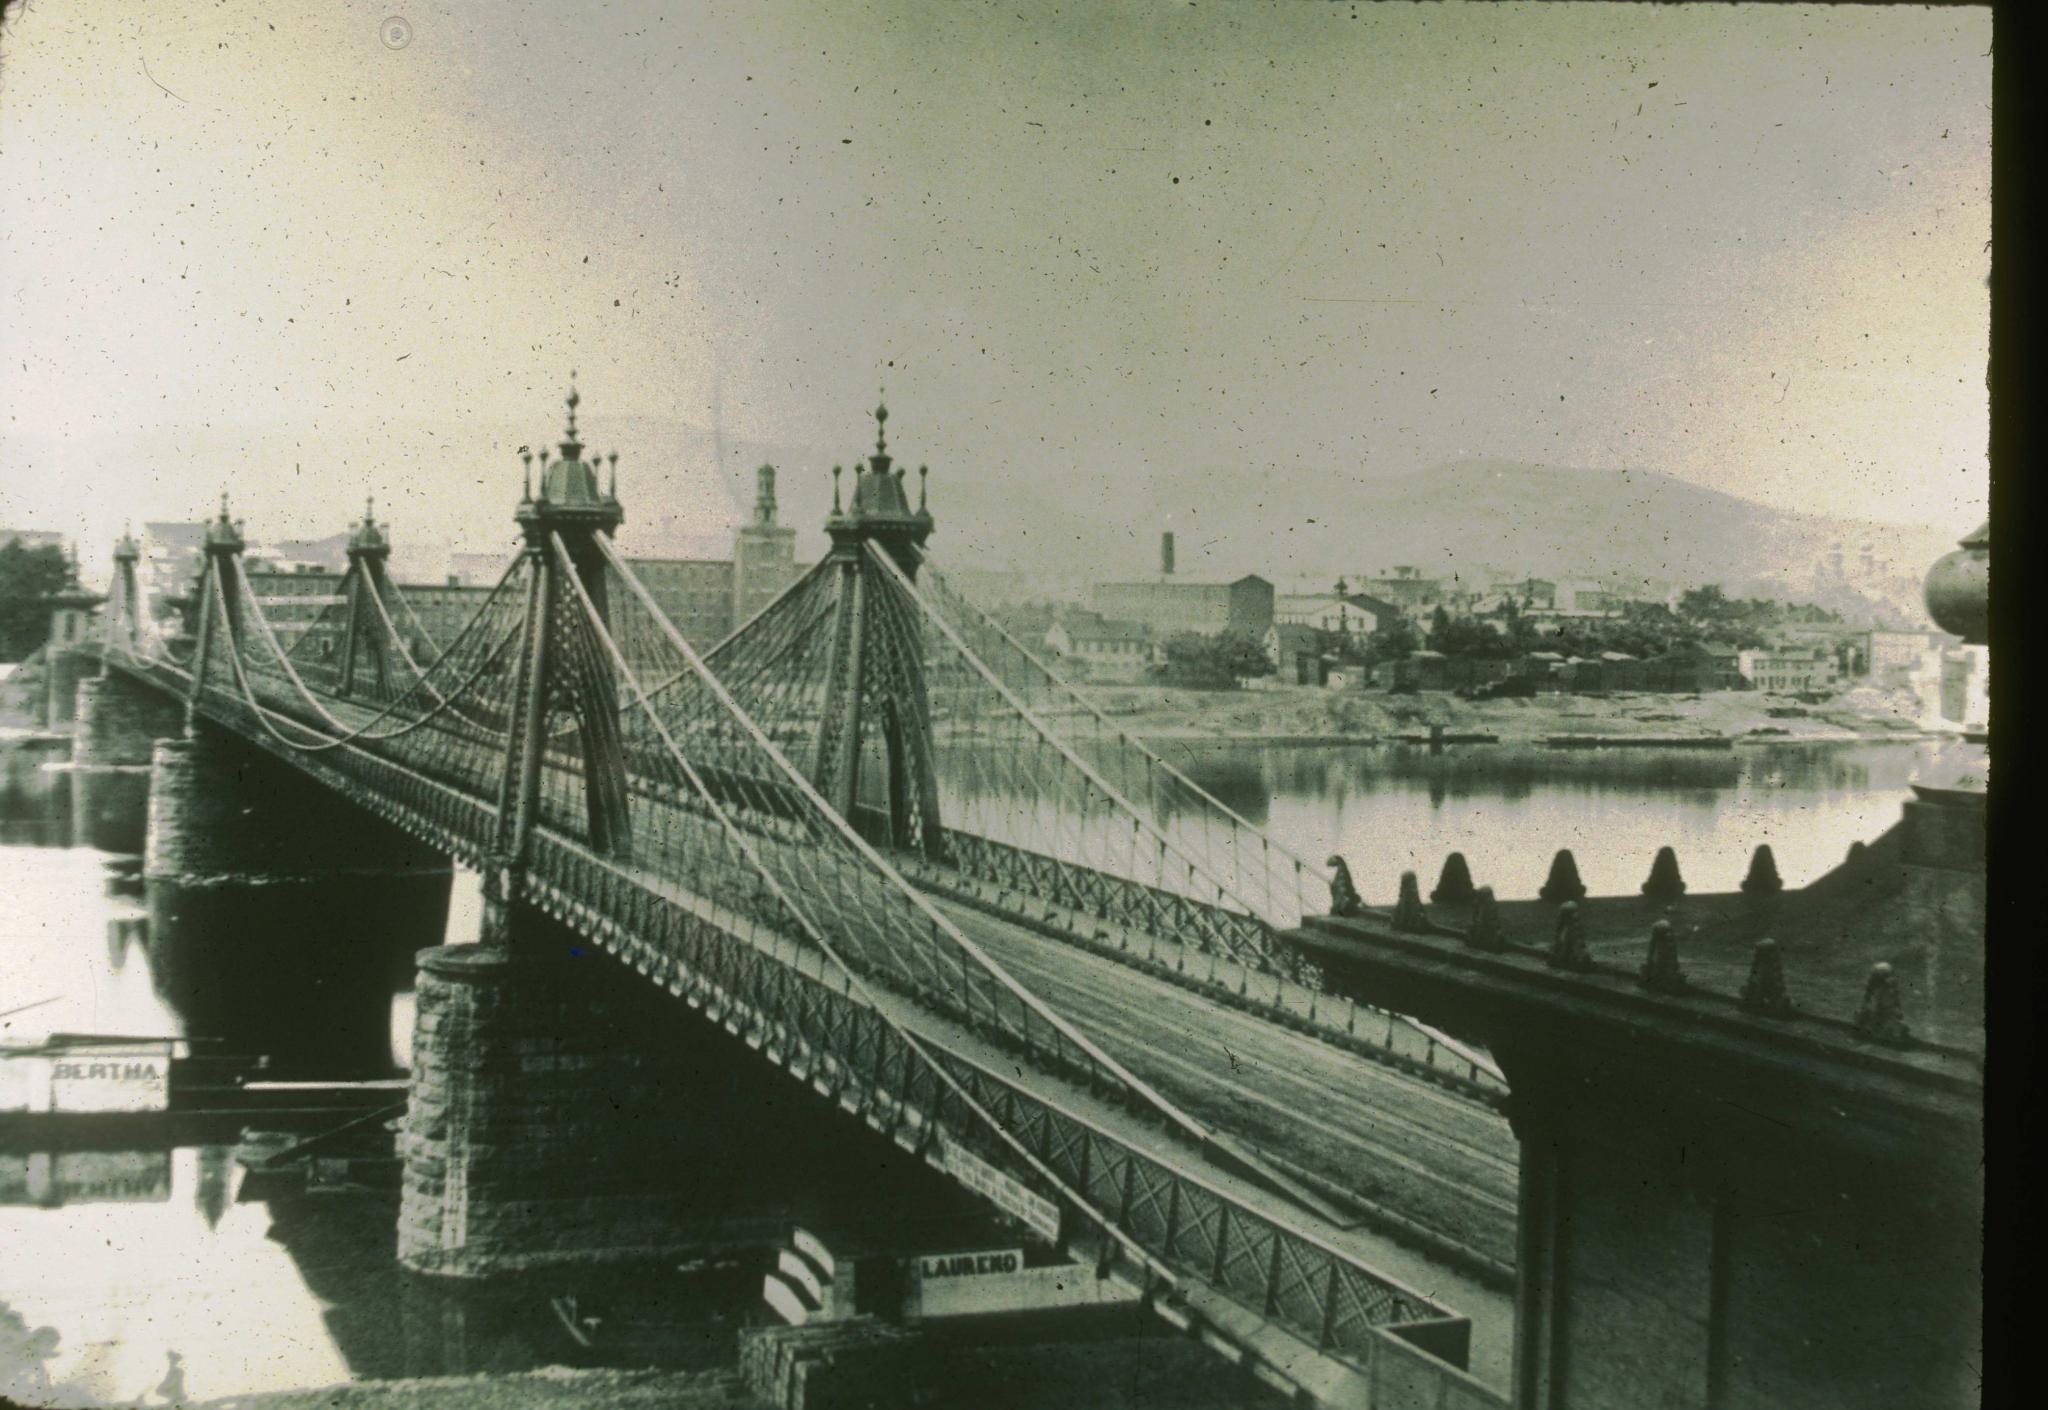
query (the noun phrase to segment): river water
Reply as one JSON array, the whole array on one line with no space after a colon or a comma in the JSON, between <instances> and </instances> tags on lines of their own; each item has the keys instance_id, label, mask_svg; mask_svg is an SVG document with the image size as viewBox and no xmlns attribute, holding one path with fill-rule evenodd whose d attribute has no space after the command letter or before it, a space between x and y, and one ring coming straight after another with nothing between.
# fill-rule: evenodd
<instances>
[{"instance_id":1,"label":"river water","mask_svg":"<svg viewBox=\"0 0 2048 1410\"><path fill-rule=\"evenodd\" d=\"M162 1127L145 1140L104 1129L55 1137L0 1115L0 1395L70 1404L156 1403L366 1378L501 1371L550 1364L730 1365L735 1329L760 1317L761 1250L679 1266L553 1274L457 1291L400 1274L392 1258L395 1191L370 1185L266 1186L232 1158L240 1124ZM475 877L458 876L452 892L382 900L367 926L361 897L231 900L144 886L137 873L143 778L134 774L83 800L46 750L0 744L0 1043L33 1042L53 1031L193 1036L205 1051L270 1052L283 1075L373 1077L400 1072L409 1058L412 950L474 936L481 903ZM1446 851L1460 849L1505 898L1534 894L1556 847L1570 846L1594 891L1634 891L1658 845L1675 845L1694 890L1733 887L1757 843L1770 843L1788 884L1807 882L1895 820L1914 774L1938 764L1936 745L1891 743L1743 748L1724 755L1653 751L1571 754L1511 749L1181 749L1174 760L1234 808L1306 855L1346 854L1369 899L1386 899L1403 868L1431 880ZM566 1295L649 1329L591 1353L571 1339L550 1301ZM763 1209L799 1210L834 1197L826 1186L762 1190ZM311 1026L291 1017L312 1000L334 1020Z\"/></svg>"},{"instance_id":2,"label":"river water","mask_svg":"<svg viewBox=\"0 0 2048 1410\"><path fill-rule=\"evenodd\" d=\"M1884 742L1748 745L1725 751L1667 749L1554 750L1536 746L1449 746L1440 756L1416 746L1324 748L1164 745L1160 752L1228 806L1316 864L1333 852L1343 854L1369 903L1390 904L1402 870L1416 870L1426 893L1449 851L1463 851L1479 884L1492 885L1503 900L1534 897L1558 848L1572 848L1582 879L1594 894L1635 894L1659 846L1673 845L1692 891L1734 890L1758 845L1770 844L1787 886L1803 886L1841 862L1851 842L1871 840L1898 820L1913 780L1942 768L1943 742Z\"/></svg>"}]
</instances>

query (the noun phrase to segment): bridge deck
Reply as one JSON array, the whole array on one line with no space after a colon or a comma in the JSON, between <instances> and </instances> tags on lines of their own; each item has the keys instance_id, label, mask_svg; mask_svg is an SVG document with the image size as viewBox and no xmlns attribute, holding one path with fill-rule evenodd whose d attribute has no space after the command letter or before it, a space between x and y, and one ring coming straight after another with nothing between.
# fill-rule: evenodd
<instances>
[{"instance_id":1,"label":"bridge deck","mask_svg":"<svg viewBox=\"0 0 2048 1410\"><path fill-rule=\"evenodd\" d=\"M956 924L1003 965L1183 1109L1295 1167L1512 1267L1518 1149L1504 1116L1436 1086L973 908L936 901ZM1511 1297L1361 1224L1341 1235L1368 1263L1473 1318L1472 1370L1483 1380L1505 1383L1511 1346Z\"/></svg>"}]
</instances>

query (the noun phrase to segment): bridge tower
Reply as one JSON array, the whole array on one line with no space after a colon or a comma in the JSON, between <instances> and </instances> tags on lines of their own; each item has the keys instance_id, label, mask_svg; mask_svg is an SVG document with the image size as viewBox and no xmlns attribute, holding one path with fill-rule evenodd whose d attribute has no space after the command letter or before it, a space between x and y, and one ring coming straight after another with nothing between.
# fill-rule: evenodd
<instances>
[{"instance_id":1,"label":"bridge tower","mask_svg":"<svg viewBox=\"0 0 2048 1410\"><path fill-rule=\"evenodd\" d=\"M576 580L602 620L608 620L608 588L598 536L612 534L624 518L616 493L616 452L609 458L610 484L600 493L597 456L586 463L575 419L580 397L572 383L559 457L550 464L545 448L540 452L540 483L533 487L529 455L527 489L514 515L523 533L527 594L526 629L518 664L514 697L516 714L509 736L507 765L500 797L498 851L512 867L521 862L538 815L541 778L556 715L570 717L581 758L589 843L598 852L619 857L629 853L631 840L625 753L617 687L610 663L589 647L577 595L551 545L559 537Z\"/></svg>"},{"instance_id":2,"label":"bridge tower","mask_svg":"<svg viewBox=\"0 0 2048 1410\"><path fill-rule=\"evenodd\" d=\"M703 1117L708 1096L741 1080L740 1070L679 1030L666 996L541 907L528 883L532 837L538 826L575 834L595 853L619 860L632 848L625 744L613 665L593 637L579 594L609 623L608 585L602 544L622 521L613 455L601 490L597 457L586 458L575 420L580 397L572 385L559 457L523 455L527 483L515 516L523 534L524 622L512 687L496 835L483 867L484 906L478 943L420 951L397 1255L406 1268L443 1277L475 1278L551 1264L681 1251L689 1216L723 1162L697 1159L704 1126L746 1124ZM544 783L574 776L581 803Z\"/></svg>"},{"instance_id":3,"label":"bridge tower","mask_svg":"<svg viewBox=\"0 0 2048 1410\"><path fill-rule=\"evenodd\" d=\"M42 716L47 724L54 727L71 721L76 717L78 687L89 670L91 624L94 612L104 599L81 586L74 548L68 560L68 575L65 585L44 599L50 609L50 629L45 648L45 697Z\"/></svg>"},{"instance_id":4,"label":"bridge tower","mask_svg":"<svg viewBox=\"0 0 2048 1410\"><path fill-rule=\"evenodd\" d=\"M390 686L392 647L371 594L384 601L389 599L387 568L390 551L388 539L374 516L374 500L369 500L362 521L351 532L348 548L347 600L339 686L344 695L354 695L365 685L381 693Z\"/></svg>"},{"instance_id":5,"label":"bridge tower","mask_svg":"<svg viewBox=\"0 0 2048 1410\"><path fill-rule=\"evenodd\" d=\"M104 638L107 645L132 654L142 648L141 613L147 609L141 602L138 587L139 544L126 526L114 549L114 570L104 617ZM106 673L105 657L101 675Z\"/></svg>"},{"instance_id":6,"label":"bridge tower","mask_svg":"<svg viewBox=\"0 0 2048 1410\"><path fill-rule=\"evenodd\" d=\"M208 525L203 545L204 565L196 604L197 636L186 708L186 729L189 736L196 728L199 699L213 664L223 650L232 651L232 642L218 642L208 595L217 596L221 618L231 639L241 637L241 610L236 563L246 546L241 521L230 518L227 491L222 491L219 515Z\"/></svg>"},{"instance_id":7,"label":"bridge tower","mask_svg":"<svg viewBox=\"0 0 2048 1410\"><path fill-rule=\"evenodd\" d=\"M812 779L835 809L887 845L939 856L944 848L930 728L930 713L920 622L906 613L881 579L882 570L871 560L871 544L914 580L935 521L926 506L925 468L920 467L917 509L910 509L902 469L886 450L886 404L875 409L877 446L864 467L857 462L851 504L842 508L836 466L833 511L825 526L833 544L827 561L836 577L836 614L826 670L823 707L813 758ZM863 798L863 765L869 758L883 768L883 803L878 820Z\"/></svg>"}]
</instances>

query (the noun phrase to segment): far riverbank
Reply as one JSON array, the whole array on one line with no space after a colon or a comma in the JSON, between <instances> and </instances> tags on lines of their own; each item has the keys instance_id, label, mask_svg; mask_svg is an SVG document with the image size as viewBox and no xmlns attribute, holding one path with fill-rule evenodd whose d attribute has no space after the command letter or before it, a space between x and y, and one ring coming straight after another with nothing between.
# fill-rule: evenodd
<instances>
[{"instance_id":1,"label":"far riverbank","mask_svg":"<svg viewBox=\"0 0 2048 1410\"><path fill-rule=\"evenodd\" d=\"M1130 734L1144 739L1241 743L1275 747L1327 747L1420 742L1438 725L1453 742L1535 746L1570 737L1629 742L1712 740L1781 744L1923 739L1940 735L1923 722L1921 704L1908 692L1885 692L1862 686L1813 706L1772 694L1726 691L1690 695L1625 693L1602 696L1549 694L1529 698L1470 701L1444 691L1409 694L1271 684L1234 691L1205 691L1163 686L1097 684L1080 687L1094 705Z\"/></svg>"}]
</instances>

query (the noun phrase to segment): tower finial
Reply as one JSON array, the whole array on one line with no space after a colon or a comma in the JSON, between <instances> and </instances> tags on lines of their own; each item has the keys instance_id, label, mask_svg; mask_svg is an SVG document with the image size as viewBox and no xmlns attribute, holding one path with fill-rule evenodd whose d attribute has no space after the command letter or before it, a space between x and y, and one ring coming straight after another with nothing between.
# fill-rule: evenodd
<instances>
[{"instance_id":1,"label":"tower finial","mask_svg":"<svg viewBox=\"0 0 2048 1410\"><path fill-rule=\"evenodd\" d=\"M610 452L607 457L608 469L608 482L607 497L617 499L617 463L620 455L615 450Z\"/></svg>"},{"instance_id":2,"label":"tower finial","mask_svg":"<svg viewBox=\"0 0 2048 1410\"><path fill-rule=\"evenodd\" d=\"M886 405L886 390L884 386L879 393L878 405L873 414L877 425L877 433L876 452L877 456L886 455L885 434L885 427L888 416Z\"/></svg>"},{"instance_id":3,"label":"tower finial","mask_svg":"<svg viewBox=\"0 0 2048 1410\"><path fill-rule=\"evenodd\" d=\"M841 476L843 467L835 464L832 471L833 479L833 499L832 512L835 517L842 514L842 507L840 487Z\"/></svg>"},{"instance_id":4,"label":"tower finial","mask_svg":"<svg viewBox=\"0 0 2048 1410\"><path fill-rule=\"evenodd\" d=\"M566 438L571 442L577 441L576 410L580 402L580 396L575 386L576 372L571 370L571 386L565 400L568 414L566 432Z\"/></svg>"},{"instance_id":5,"label":"tower finial","mask_svg":"<svg viewBox=\"0 0 2048 1410\"><path fill-rule=\"evenodd\" d=\"M366 523L374 523L374 493L366 494L366 502L364 519Z\"/></svg>"}]
</instances>

